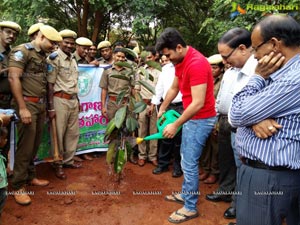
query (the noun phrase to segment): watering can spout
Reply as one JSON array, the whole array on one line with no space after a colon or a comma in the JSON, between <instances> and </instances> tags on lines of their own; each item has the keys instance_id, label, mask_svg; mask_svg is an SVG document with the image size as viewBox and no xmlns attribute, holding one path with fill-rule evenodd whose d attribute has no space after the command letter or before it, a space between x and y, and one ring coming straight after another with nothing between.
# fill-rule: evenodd
<instances>
[{"instance_id":1,"label":"watering can spout","mask_svg":"<svg viewBox=\"0 0 300 225\"><path fill-rule=\"evenodd\" d=\"M149 141L149 140L164 139L163 132L164 128L169 124L175 122L180 116L180 115L177 111L173 110L169 110L163 114L161 118L158 119L156 126L157 124L158 133L153 134L145 137L143 138L138 137L136 142L139 144L143 142L144 140ZM181 127L181 125L177 130L176 134L177 133L180 131Z\"/></svg>"}]
</instances>

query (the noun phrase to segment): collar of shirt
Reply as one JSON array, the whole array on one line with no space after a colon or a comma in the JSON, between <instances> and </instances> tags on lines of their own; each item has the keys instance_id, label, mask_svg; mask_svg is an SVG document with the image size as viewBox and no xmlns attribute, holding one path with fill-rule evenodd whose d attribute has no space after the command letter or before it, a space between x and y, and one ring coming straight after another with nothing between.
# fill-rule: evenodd
<instances>
[{"instance_id":1,"label":"collar of shirt","mask_svg":"<svg viewBox=\"0 0 300 225\"><path fill-rule=\"evenodd\" d=\"M44 54L44 53L40 47L35 44L37 43L33 40L32 42L31 40L31 43L35 50L39 53Z\"/></svg>"},{"instance_id":2,"label":"collar of shirt","mask_svg":"<svg viewBox=\"0 0 300 225\"><path fill-rule=\"evenodd\" d=\"M5 48L0 42L0 53L4 54L5 55L9 55L7 54L9 53L11 49L8 45L8 48Z\"/></svg>"},{"instance_id":3,"label":"collar of shirt","mask_svg":"<svg viewBox=\"0 0 300 225\"><path fill-rule=\"evenodd\" d=\"M70 60L75 56L71 54L70 56L68 55L59 48L57 51L58 55L60 56L65 60Z\"/></svg>"},{"instance_id":4,"label":"collar of shirt","mask_svg":"<svg viewBox=\"0 0 300 225\"><path fill-rule=\"evenodd\" d=\"M275 81L279 79L282 75L282 74L281 70L288 66L296 61L300 61L300 54L298 54L293 57L284 65L278 70L272 74L271 74L269 79L273 81Z\"/></svg>"},{"instance_id":5,"label":"collar of shirt","mask_svg":"<svg viewBox=\"0 0 300 225\"><path fill-rule=\"evenodd\" d=\"M252 76L254 74L255 68L257 64L257 60L254 57L254 55L251 55L246 62L240 71L240 73L242 73L244 75L248 76Z\"/></svg>"}]
</instances>

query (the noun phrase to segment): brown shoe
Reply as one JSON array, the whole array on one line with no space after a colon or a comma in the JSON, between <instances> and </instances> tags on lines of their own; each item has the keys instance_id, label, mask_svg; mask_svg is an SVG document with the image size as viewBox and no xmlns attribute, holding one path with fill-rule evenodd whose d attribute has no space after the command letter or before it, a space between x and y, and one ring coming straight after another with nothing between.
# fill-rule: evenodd
<instances>
[{"instance_id":1,"label":"brown shoe","mask_svg":"<svg viewBox=\"0 0 300 225\"><path fill-rule=\"evenodd\" d=\"M199 178L200 181L203 181L209 177L209 174L204 172L204 173L201 174Z\"/></svg>"},{"instance_id":2,"label":"brown shoe","mask_svg":"<svg viewBox=\"0 0 300 225\"><path fill-rule=\"evenodd\" d=\"M65 180L67 177L63 170L62 165L59 165L55 167L55 173L56 177L60 179Z\"/></svg>"},{"instance_id":3,"label":"brown shoe","mask_svg":"<svg viewBox=\"0 0 300 225\"><path fill-rule=\"evenodd\" d=\"M27 193L24 187L14 192L14 197L16 202L21 205L29 205L31 203L31 199Z\"/></svg>"},{"instance_id":4,"label":"brown shoe","mask_svg":"<svg viewBox=\"0 0 300 225\"><path fill-rule=\"evenodd\" d=\"M94 159L92 157L87 154L83 154L82 157L85 161L86 160L92 161Z\"/></svg>"},{"instance_id":5,"label":"brown shoe","mask_svg":"<svg viewBox=\"0 0 300 225\"><path fill-rule=\"evenodd\" d=\"M144 159L139 159L138 161L138 165L142 167L143 166L144 166L146 162L145 161Z\"/></svg>"},{"instance_id":6,"label":"brown shoe","mask_svg":"<svg viewBox=\"0 0 300 225\"><path fill-rule=\"evenodd\" d=\"M29 184L33 186L47 186L49 183L49 181L47 180L34 178L34 179L31 180Z\"/></svg>"},{"instance_id":7,"label":"brown shoe","mask_svg":"<svg viewBox=\"0 0 300 225\"><path fill-rule=\"evenodd\" d=\"M150 162L155 166L158 166L158 161L156 160L154 160Z\"/></svg>"},{"instance_id":8,"label":"brown shoe","mask_svg":"<svg viewBox=\"0 0 300 225\"><path fill-rule=\"evenodd\" d=\"M74 161L78 162L82 162L85 161L78 156L74 156L73 159Z\"/></svg>"},{"instance_id":9,"label":"brown shoe","mask_svg":"<svg viewBox=\"0 0 300 225\"><path fill-rule=\"evenodd\" d=\"M205 184L212 184L216 183L217 179L216 176L211 174L210 176L209 174L209 177L203 181Z\"/></svg>"}]
</instances>

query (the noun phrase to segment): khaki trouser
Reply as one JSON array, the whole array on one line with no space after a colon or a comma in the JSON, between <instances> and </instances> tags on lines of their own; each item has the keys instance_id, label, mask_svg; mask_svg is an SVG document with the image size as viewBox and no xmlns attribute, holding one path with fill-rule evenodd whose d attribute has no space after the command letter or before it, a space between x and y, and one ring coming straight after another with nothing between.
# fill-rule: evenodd
<instances>
[{"instance_id":1,"label":"khaki trouser","mask_svg":"<svg viewBox=\"0 0 300 225\"><path fill-rule=\"evenodd\" d=\"M59 154L63 156L63 162L58 162L58 164L69 164L69 165L74 163L73 158L75 154L77 148L79 137L79 122L78 118L79 110L79 104L77 99L71 99L69 100L57 97L54 96L53 103L54 101L54 107L56 114L56 122L57 136L58 142Z\"/></svg>"},{"instance_id":2,"label":"khaki trouser","mask_svg":"<svg viewBox=\"0 0 300 225\"><path fill-rule=\"evenodd\" d=\"M21 121L17 123L18 139L17 147L15 155L14 170L12 181L12 185L13 189L17 190L21 188L29 181L36 177L36 172L34 164L34 158L36 155L40 144L42 139L43 125L44 127L46 113L45 108L45 104L34 103L30 102L26 102L26 108L30 111L32 119L32 123L24 125ZM19 110L14 103L13 107L15 108L17 113L19 113Z\"/></svg>"},{"instance_id":3,"label":"khaki trouser","mask_svg":"<svg viewBox=\"0 0 300 225\"><path fill-rule=\"evenodd\" d=\"M149 111L149 106L147 106L147 107L144 111L139 114L139 120L138 118L139 126L138 133L139 137L143 137L147 136L151 134L157 133L157 128L156 124L157 120L157 114L155 110L154 110L152 115L150 117L147 115L148 109ZM139 156L138 154L139 159L143 159L146 160L148 156L149 161L157 160L157 140L153 140L149 141L149 147L148 154L147 153L147 142L145 141L140 144L139 145Z\"/></svg>"}]
</instances>

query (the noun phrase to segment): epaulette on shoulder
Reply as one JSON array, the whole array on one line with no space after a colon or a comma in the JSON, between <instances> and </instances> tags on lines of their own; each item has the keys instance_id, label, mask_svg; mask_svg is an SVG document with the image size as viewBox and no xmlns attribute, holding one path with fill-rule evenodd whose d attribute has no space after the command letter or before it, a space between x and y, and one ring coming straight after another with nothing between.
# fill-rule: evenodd
<instances>
[{"instance_id":1,"label":"epaulette on shoulder","mask_svg":"<svg viewBox=\"0 0 300 225\"><path fill-rule=\"evenodd\" d=\"M30 50L34 49L33 45L30 43L25 43L25 45L26 49Z\"/></svg>"},{"instance_id":2,"label":"epaulette on shoulder","mask_svg":"<svg viewBox=\"0 0 300 225\"><path fill-rule=\"evenodd\" d=\"M58 55L58 53L56 52L54 52L49 55L49 59L54 60Z\"/></svg>"}]
</instances>

